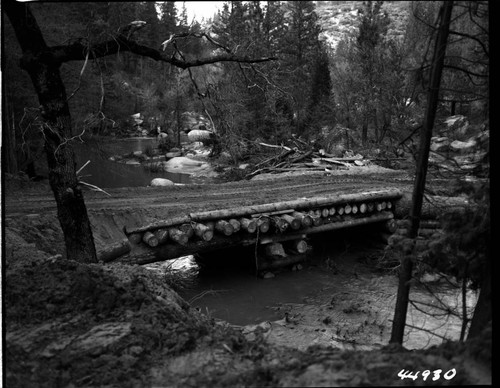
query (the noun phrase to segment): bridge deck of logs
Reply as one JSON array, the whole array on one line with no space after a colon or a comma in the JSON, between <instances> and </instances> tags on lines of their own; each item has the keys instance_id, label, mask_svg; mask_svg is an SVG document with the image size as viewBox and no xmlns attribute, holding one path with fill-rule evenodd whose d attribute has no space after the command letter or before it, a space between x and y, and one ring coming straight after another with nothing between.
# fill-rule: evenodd
<instances>
[{"instance_id":1,"label":"bridge deck of logs","mask_svg":"<svg viewBox=\"0 0 500 388\"><path fill-rule=\"evenodd\" d=\"M128 240L104 253L103 260L108 262L106 254L110 257L115 256L120 249L125 253L132 249L131 254L120 260L127 263L142 264L171 259L185 255L212 251L230 246L257 244L268 244L287 241L296 242L294 249L300 253L304 250L304 245L300 243L307 235L372 223L380 223L384 228L395 229L394 213L397 202L402 196L402 192L395 188L388 188L365 191L333 194L276 202L187 213L138 227L123 227Z\"/></svg>"}]
</instances>

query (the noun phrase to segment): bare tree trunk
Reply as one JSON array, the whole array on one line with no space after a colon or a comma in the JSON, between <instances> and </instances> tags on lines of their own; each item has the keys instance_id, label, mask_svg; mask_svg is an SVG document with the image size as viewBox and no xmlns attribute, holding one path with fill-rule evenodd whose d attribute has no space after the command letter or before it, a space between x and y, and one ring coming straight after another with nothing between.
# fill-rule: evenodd
<instances>
[{"instance_id":1,"label":"bare tree trunk","mask_svg":"<svg viewBox=\"0 0 500 388\"><path fill-rule=\"evenodd\" d=\"M449 27L453 5L453 1L444 1L440 11L440 22L434 50L433 59L430 71L430 84L427 101L427 106L423 124L420 136L420 150L417 162L417 168L412 199L412 207L410 213L411 224L408 237L414 239L417 235L419 227L428 164L428 160L430 148L430 143L438 102L439 91L449 31ZM407 309L408 309L410 282L412 274L413 265L412 254L404 256L401 260L401 268L394 316L390 343L395 343L402 344L406 322Z\"/></svg>"},{"instance_id":2,"label":"bare tree trunk","mask_svg":"<svg viewBox=\"0 0 500 388\"><path fill-rule=\"evenodd\" d=\"M60 64L47 52L47 47L37 23L27 5L10 1L4 3L4 8L13 26L23 52L20 66L29 73L40 102L44 124L45 149L49 168L49 181L56 200L58 217L64 235L68 259L84 262L97 262L97 258L94 241L82 191L77 181L76 172L76 163L70 139L72 135L71 120L65 88L60 75L59 68Z\"/></svg>"}]
</instances>

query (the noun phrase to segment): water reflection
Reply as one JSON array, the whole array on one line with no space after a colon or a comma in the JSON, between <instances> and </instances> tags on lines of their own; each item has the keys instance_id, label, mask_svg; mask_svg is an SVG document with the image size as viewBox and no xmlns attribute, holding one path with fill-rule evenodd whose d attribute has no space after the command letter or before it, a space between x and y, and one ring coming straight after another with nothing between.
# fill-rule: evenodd
<instances>
[{"instance_id":1,"label":"water reflection","mask_svg":"<svg viewBox=\"0 0 500 388\"><path fill-rule=\"evenodd\" d=\"M157 140L153 138L130 138L126 139L89 139L82 143L76 143L74 147L77 164L78 169L90 159L90 163L81 171L82 180L86 182L102 188L135 187L150 185L149 184L153 178L165 178L177 183L191 183L189 175L185 174L165 172L151 172L147 167L114 162L108 159L114 155L122 155L136 151L140 151L144 152L148 147L157 147Z\"/></svg>"}]
</instances>

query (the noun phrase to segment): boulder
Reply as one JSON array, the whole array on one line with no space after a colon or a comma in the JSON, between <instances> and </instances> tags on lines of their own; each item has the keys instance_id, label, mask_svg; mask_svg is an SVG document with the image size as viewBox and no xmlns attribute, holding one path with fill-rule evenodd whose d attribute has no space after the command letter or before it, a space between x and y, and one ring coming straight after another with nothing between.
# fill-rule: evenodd
<instances>
[{"instance_id":1,"label":"boulder","mask_svg":"<svg viewBox=\"0 0 500 388\"><path fill-rule=\"evenodd\" d=\"M135 151L134 150L133 155L137 157L142 155L144 153L141 151Z\"/></svg>"},{"instance_id":2,"label":"boulder","mask_svg":"<svg viewBox=\"0 0 500 388\"><path fill-rule=\"evenodd\" d=\"M457 140L453 141L450 145L451 149L458 152L469 152L473 151L477 144L476 140L472 139L467 140L469 141L461 141Z\"/></svg>"},{"instance_id":3,"label":"boulder","mask_svg":"<svg viewBox=\"0 0 500 388\"><path fill-rule=\"evenodd\" d=\"M188 138L190 142L200 141L207 140L211 139L214 135L213 132L205 130L193 130L188 133Z\"/></svg>"},{"instance_id":4,"label":"boulder","mask_svg":"<svg viewBox=\"0 0 500 388\"><path fill-rule=\"evenodd\" d=\"M155 178L151 181L150 186L171 186L175 185L175 183L168 179L162 178Z\"/></svg>"},{"instance_id":5,"label":"boulder","mask_svg":"<svg viewBox=\"0 0 500 388\"><path fill-rule=\"evenodd\" d=\"M180 156L182 157L175 157L165 162L164 166L165 170L170 172L189 173L199 172L200 171L209 168L209 164L204 162L194 160L190 158Z\"/></svg>"}]
</instances>

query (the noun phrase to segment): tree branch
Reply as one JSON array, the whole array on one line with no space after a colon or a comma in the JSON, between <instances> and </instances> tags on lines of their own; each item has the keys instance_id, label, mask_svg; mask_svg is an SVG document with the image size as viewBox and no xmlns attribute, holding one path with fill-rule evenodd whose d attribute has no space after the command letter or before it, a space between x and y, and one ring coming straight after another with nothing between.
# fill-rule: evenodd
<instances>
[{"instance_id":1,"label":"tree branch","mask_svg":"<svg viewBox=\"0 0 500 388\"><path fill-rule=\"evenodd\" d=\"M254 58L246 56L239 56L227 51L224 53L205 58L189 60L181 58L167 56L164 52L150 47L139 44L133 40L129 39L121 34L110 40L93 45L89 47L78 42L68 45L52 47L48 49L51 53L55 61L61 63L77 60L84 60L87 50L90 49L89 59L94 59L126 51L158 61L166 62L183 69L221 62L257 63L262 62L266 62L279 59L275 57L266 57Z\"/></svg>"}]
</instances>

